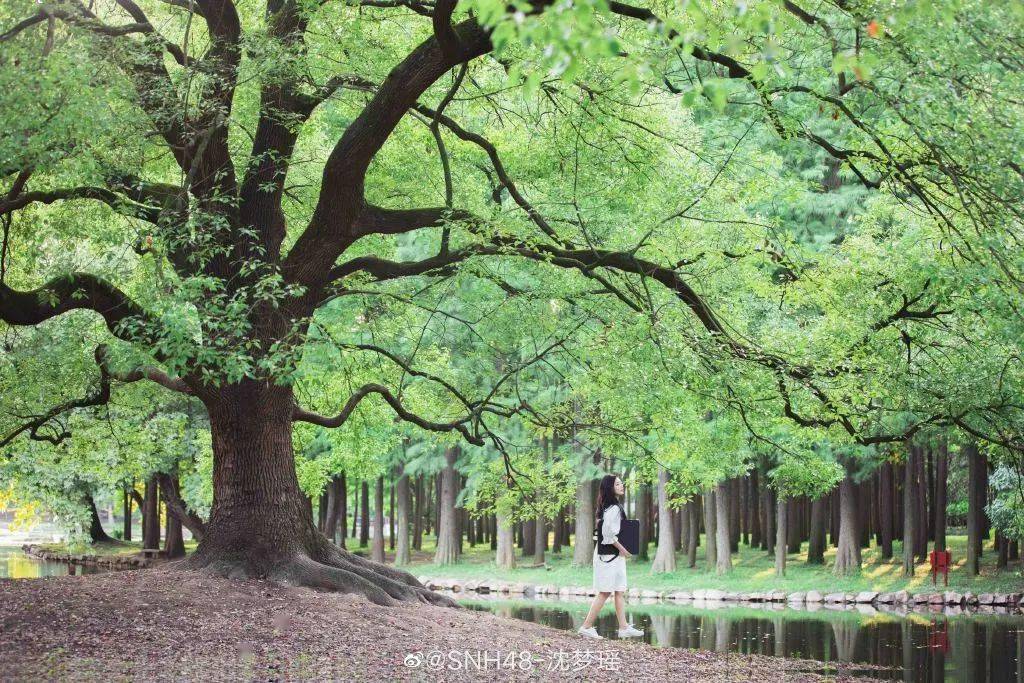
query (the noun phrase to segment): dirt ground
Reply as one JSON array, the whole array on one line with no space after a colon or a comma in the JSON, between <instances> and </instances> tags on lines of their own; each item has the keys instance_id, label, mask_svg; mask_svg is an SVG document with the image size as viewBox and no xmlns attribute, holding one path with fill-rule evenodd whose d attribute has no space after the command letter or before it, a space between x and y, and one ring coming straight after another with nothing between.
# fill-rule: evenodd
<instances>
[{"instance_id":1,"label":"dirt ground","mask_svg":"<svg viewBox=\"0 0 1024 683\"><path fill-rule=\"evenodd\" d=\"M631 641L585 639L574 633L472 610L410 604L382 608L354 596L283 587L260 581L234 581L161 568L80 576L25 580L0 580L0 680L293 681L461 681L501 680L656 681L782 681L839 680L845 677L816 663L655 647Z\"/></svg>"}]
</instances>

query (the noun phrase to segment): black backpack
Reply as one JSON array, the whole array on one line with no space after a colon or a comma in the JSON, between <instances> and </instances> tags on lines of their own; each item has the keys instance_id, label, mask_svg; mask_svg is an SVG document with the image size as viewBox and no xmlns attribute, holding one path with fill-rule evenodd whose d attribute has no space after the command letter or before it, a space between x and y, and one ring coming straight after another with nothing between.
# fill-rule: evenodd
<instances>
[{"instance_id":1,"label":"black backpack","mask_svg":"<svg viewBox=\"0 0 1024 683\"><path fill-rule=\"evenodd\" d=\"M603 521L604 511L613 506L608 506L602 511L600 516L596 520L595 528L593 534L593 540L597 548L597 555L611 555L615 556L608 560L601 560L604 562L610 562L617 558L620 554L618 548L611 544L605 544L600 542L600 528ZM627 519L625 511L621 503L616 502L614 505L620 508L621 514L621 520Z\"/></svg>"}]
</instances>

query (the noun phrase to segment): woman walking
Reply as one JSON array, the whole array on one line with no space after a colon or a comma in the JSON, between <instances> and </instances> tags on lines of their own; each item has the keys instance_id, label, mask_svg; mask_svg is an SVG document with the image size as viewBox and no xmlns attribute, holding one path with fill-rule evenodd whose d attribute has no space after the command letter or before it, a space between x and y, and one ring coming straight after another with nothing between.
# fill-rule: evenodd
<instances>
[{"instance_id":1,"label":"woman walking","mask_svg":"<svg viewBox=\"0 0 1024 683\"><path fill-rule=\"evenodd\" d=\"M614 604L619 628L617 633L620 638L642 636L643 632L626 623L624 607L624 594L627 588L625 559L632 555L618 541L618 535L625 512L619 499L624 493L624 485L619 477L610 474L603 477L600 484L597 505L596 522L598 526L598 542L595 546L593 559L594 577L593 587L597 592L588 614L578 632L582 635L593 638L601 638L594 627L594 623L607 598L614 592Z\"/></svg>"}]
</instances>

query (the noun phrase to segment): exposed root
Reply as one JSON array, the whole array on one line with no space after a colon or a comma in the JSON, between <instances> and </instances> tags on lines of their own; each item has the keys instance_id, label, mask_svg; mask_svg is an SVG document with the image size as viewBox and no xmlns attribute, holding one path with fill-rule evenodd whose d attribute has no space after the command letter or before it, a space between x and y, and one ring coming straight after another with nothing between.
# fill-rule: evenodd
<instances>
[{"instance_id":1,"label":"exposed root","mask_svg":"<svg viewBox=\"0 0 1024 683\"><path fill-rule=\"evenodd\" d=\"M363 595L372 602L379 605L392 605L396 601L389 594L367 579L345 569L320 563L304 555L300 555L271 573L267 578L288 585L295 585Z\"/></svg>"}]
</instances>

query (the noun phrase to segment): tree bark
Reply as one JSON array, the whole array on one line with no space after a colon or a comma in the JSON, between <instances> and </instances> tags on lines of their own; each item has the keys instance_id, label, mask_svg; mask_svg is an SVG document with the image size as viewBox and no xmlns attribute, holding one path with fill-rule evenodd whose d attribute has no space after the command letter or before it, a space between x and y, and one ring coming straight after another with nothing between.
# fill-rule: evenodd
<instances>
[{"instance_id":1,"label":"tree bark","mask_svg":"<svg viewBox=\"0 0 1024 683\"><path fill-rule=\"evenodd\" d=\"M786 498L776 493L776 502L775 525L776 536L774 544L775 548L775 576L780 577L785 576L787 549L787 540L786 535L789 524L787 519L789 506Z\"/></svg>"},{"instance_id":2,"label":"tree bark","mask_svg":"<svg viewBox=\"0 0 1024 683\"><path fill-rule=\"evenodd\" d=\"M741 534L741 511L740 500L742 496L741 481L739 478L733 478L726 482L729 493L729 506L728 510L729 522L729 546L731 554L739 552L739 546Z\"/></svg>"},{"instance_id":3,"label":"tree bark","mask_svg":"<svg viewBox=\"0 0 1024 683\"><path fill-rule=\"evenodd\" d=\"M893 539L894 507L893 502L895 494L894 488L893 467L891 462L887 461L881 465L879 473L879 514L881 557L890 560L893 556Z\"/></svg>"},{"instance_id":4,"label":"tree bark","mask_svg":"<svg viewBox=\"0 0 1024 683\"><path fill-rule=\"evenodd\" d=\"M377 477L375 492L373 527L372 559L376 562L384 563L385 559L384 522L384 481L383 474Z\"/></svg>"},{"instance_id":5,"label":"tree bark","mask_svg":"<svg viewBox=\"0 0 1024 683\"><path fill-rule=\"evenodd\" d=\"M717 484L715 495L716 516L715 520L716 538L716 574L724 574L730 572L732 568L730 545L731 541L730 537L731 531L729 515L730 501L730 485L728 480L723 480Z\"/></svg>"},{"instance_id":6,"label":"tree bark","mask_svg":"<svg viewBox=\"0 0 1024 683\"><path fill-rule=\"evenodd\" d=\"M438 505L440 514L437 530L437 546L434 560L435 564L450 564L458 561L458 533L455 508L458 474L454 467L458 454L458 447L447 447L444 452L445 466L440 475L440 495L438 499Z\"/></svg>"},{"instance_id":7,"label":"tree bark","mask_svg":"<svg viewBox=\"0 0 1024 683\"><path fill-rule=\"evenodd\" d=\"M145 482L145 496L143 500L143 548L150 550L159 550L160 542L160 529L158 492L159 488L157 476L153 475Z\"/></svg>"},{"instance_id":8,"label":"tree bark","mask_svg":"<svg viewBox=\"0 0 1024 683\"><path fill-rule=\"evenodd\" d=\"M369 485L368 481L364 480L360 484L360 510L361 514L359 524L359 547L367 547L369 540L370 514L369 497Z\"/></svg>"},{"instance_id":9,"label":"tree bark","mask_svg":"<svg viewBox=\"0 0 1024 683\"><path fill-rule=\"evenodd\" d=\"M640 485L636 503L636 517L639 522L639 549L637 555L638 558L645 561L649 559L649 553L648 548L650 541L650 510L651 488L650 483L644 482Z\"/></svg>"},{"instance_id":10,"label":"tree bark","mask_svg":"<svg viewBox=\"0 0 1024 683\"><path fill-rule=\"evenodd\" d=\"M777 492L772 488L766 485L763 498L765 511L765 540L766 550L771 553L775 552L775 544L778 536L777 527Z\"/></svg>"},{"instance_id":11,"label":"tree bark","mask_svg":"<svg viewBox=\"0 0 1024 683\"><path fill-rule=\"evenodd\" d=\"M109 543L114 540L107 534L103 528L95 502L91 494L87 492L83 497L84 502L89 510L90 514L89 536L92 543L105 542Z\"/></svg>"},{"instance_id":12,"label":"tree bark","mask_svg":"<svg viewBox=\"0 0 1024 683\"><path fill-rule=\"evenodd\" d=\"M219 387L215 399L207 399L213 450L213 480L214 498L206 534L195 552L183 561L186 568L199 569L234 578L266 578L276 582L360 594L378 604L420 600L446 605L455 604L450 599L425 589L412 575L338 548L316 529L308 500L299 487L295 469L292 442L292 423L295 401L289 388L247 380L239 384Z\"/></svg>"},{"instance_id":13,"label":"tree bark","mask_svg":"<svg viewBox=\"0 0 1024 683\"><path fill-rule=\"evenodd\" d=\"M418 474L416 479L415 492L415 505L413 515L413 527L412 550L422 550L423 522L427 513L424 503L424 499L425 491L423 474Z\"/></svg>"},{"instance_id":14,"label":"tree bark","mask_svg":"<svg viewBox=\"0 0 1024 683\"><path fill-rule=\"evenodd\" d=\"M700 524L698 508L698 503L695 497L688 502L686 507L687 515L688 534L686 551L687 555L687 566L690 568L696 568L697 547L699 539Z\"/></svg>"},{"instance_id":15,"label":"tree bark","mask_svg":"<svg viewBox=\"0 0 1024 683\"><path fill-rule=\"evenodd\" d=\"M663 467L659 467L657 488L658 502L658 514L659 518L657 548L654 560L651 569L651 573L659 573L674 572L676 568L675 535L674 530L675 523L673 512L669 506L667 486L669 481L669 471Z\"/></svg>"},{"instance_id":16,"label":"tree bark","mask_svg":"<svg viewBox=\"0 0 1024 683\"><path fill-rule=\"evenodd\" d=\"M411 558L410 551L409 517L410 497L409 475L404 472L404 464L399 463L398 468L398 479L396 483L396 497L395 556L395 565L400 566L409 564Z\"/></svg>"},{"instance_id":17,"label":"tree bark","mask_svg":"<svg viewBox=\"0 0 1024 683\"><path fill-rule=\"evenodd\" d=\"M982 471L983 463L976 443L970 442L963 447L963 452L967 461L968 471L967 556L967 569L970 575L978 575L980 571L980 561L982 538L981 507L984 503L979 491L982 480Z\"/></svg>"},{"instance_id":18,"label":"tree bark","mask_svg":"<svg viewBox=\"0 0 1024 683\"><path fill-rule=\"evenodd\" d=\"M940 551L946 550L946 529L947 525L946 514L948 482L948 441L943 435L934 454L935 475L934 512L934 549Z\"/></svg>"},{"instance_id":19,"label":"tree bark","mask_svg":"<svg viewBox=\"0 0 1024 683\"><path fill-rule=\"evenodd\" d=\"M813 500L811 507L811 516L807 560L807 564L824 564L825 538L825 527L826 507L824 494Z\"/></svg>"},{"instance_id":20,"label":"tree bark","mask_svg":"<svg viewBox=\"0 0 1024 683\"><path fill-rule=\"evenodd\" d=\"M545 546L548 534L547 521L545 517L539 515L535 520L533 528L534 532L534 541L533 566L543 566L545 559Z\"/></svg>"},{"instance_id":21,"label":"tree bark","mask_svg":"<svg viewBox=\"0 0 1024 683\"><path fill-rule=\"evenodd\" d=\"M908 442L904 470L904 490L903 503L904 513L903 536L903 576L913 576L915 570L914 547L917 536L916 530L918 522L917 516L918 512L916 497L917 484L916 479L916 462L917 454L916 447Z\"/></svg>"},{"instance_id":22,"label":"tree bark","mask_svg":"<svg viewBox=\"0 0 1024 683\"><path fill-rule=\"evenodd\" d=\"M500 511L496 513L497 536L496 547L496 567L503 569L510 569L515 568L516 564L515 557L515 549L514 528L508 521L507 516Z\"/></svg>"},{"instance_id":23,"label":"tree bark","mask_svg":"<svg viewBox=\"0 0 1024 683\"><path fill-rule=\"evenodd\" d=\"M715 488L708 488L703 496L705 539L705 558L707 567L709 571L716 569L717 556L716 521L717 510Z\"/></svg>"},{"instance_id":24,"label":"tree bark","mask_svg":"<svg viewBox=\"0 0 1024 683\"><path fill-rule=\"evenodd\" d=\"M122 538L127 542L132 541L132 526L133 506L134 502L128 490L134 488L134 478L131 483L127 485L123 491L123 531Z\"/></svg>"},{"instance_id":25,"label":"tree bark","mask_svg":"<svg viewBox=\"0 0 1024 683\"><path fill-rule=\"evenodd\" d=\"M336 541L338 523L340 517L338 508L340 507L340 488L341 482L340 477L335 476L327 483L326 500L326 509L324 517L324 532L327 538Z\"/></svg>"},{"instance_id":26,"label":"tree bark","mask_svg":"<svg viewBox=\"0 0 1024 683\"><path fill-rule=\"evenodd\" d=\"M840 519L839 544L837 550L834 571L836 575L844 575L859 571L861 567L861 559L860 536L858 526L858 514L856 496L856 486L851 474L848 470L840 485Z\"/></svg>"},{"instance_id":27,"label":"tree bark","mask_svg":"<svg viewBox=\"0 0 1024 683\"><path fill-rule=\"evenodd\" d=\"M749 477L750 485L750 499L749 503L751 512L750 537L750 544L752 548L764 548L762 535L761 518L760 488L758 470L756 467L751 470Z\"/></svg>"},{"instance_id":28,"label":"tree bark","mask_svg":"<svg viewBox=\"0 0 1024 683\"><path fill-rule=\"evenodd\" d=\"M177 497L177 478L164 475L161 479L161 496L164 500L167 510L165 522L164 545L163 554L168 559L178 559L186 556L181 522L178 516L172 513L167 503L168 498L164 498L164 492L170 493L172 497Z\"/></svg>"}]
</instances>

